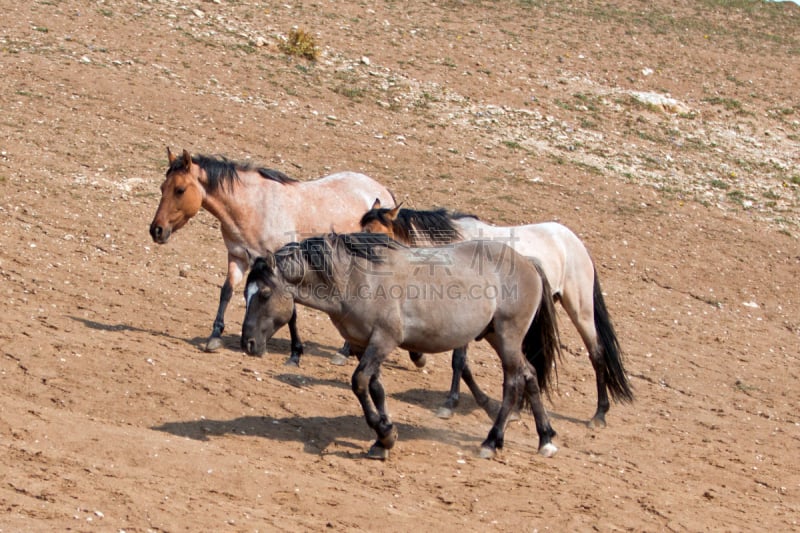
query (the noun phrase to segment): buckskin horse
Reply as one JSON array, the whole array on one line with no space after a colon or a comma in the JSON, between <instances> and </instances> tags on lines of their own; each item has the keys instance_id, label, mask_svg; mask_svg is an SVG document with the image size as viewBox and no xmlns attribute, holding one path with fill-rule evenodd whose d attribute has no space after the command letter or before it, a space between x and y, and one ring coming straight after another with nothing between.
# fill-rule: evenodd
<instances>
[{"instance_id":1,"label":"buckskin horse","mask_svg":"<svg viewBox=\"0 0 800 533\"><path fill-rule=\"evenodd\" d=\"M341 172L310 181L300 182L279 171L231 161L223 157L190 154L185 149L178 157L167 148L169 165L161 189L162 196L150 227L150 234L156 243L164 244L203 207L220 221L223 240L227 249L227 276L221 288L219 303L211 334L205 346L205 351L215 351L222 346L221 336L225 327L224 316L235 286L242 280L249 266L249 259L278 249L285 244L301 238L333 231L344 232L357 230L360 217L376 197L394 206L394 200L390 191L366 175L353 172ZM291 346L290 362L298 363L302 346L296 331L296 313L290 322Z\"/></svg>"}]
</instances>

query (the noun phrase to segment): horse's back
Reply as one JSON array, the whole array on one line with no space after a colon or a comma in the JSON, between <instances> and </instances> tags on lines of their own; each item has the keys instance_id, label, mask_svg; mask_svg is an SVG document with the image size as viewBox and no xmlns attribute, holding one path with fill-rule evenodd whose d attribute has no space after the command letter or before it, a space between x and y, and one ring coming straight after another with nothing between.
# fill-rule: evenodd
<instances>
[{"instance_id":1,"label":"horse's back","mask_svg":"<svg viewBox=\"0 0 800 533\"><path fill-rule=\"evenodd\" d=\"M315 190L334 195L331 199L339 198L343 200L347 200L358 204L358 209L367 210L372 206L376 199L379 199L382 205L393 206L395 202L392 193L384 186L374 179L364 174L351 171L341 171L311 181L303 182L302 187L309 190ZM342 209L343 205L333 205L336 209Z\"/></svg>"},{"instance_id":2,"label":"horse's back","mask_svg":"<svg viewBox=\"0 0 800 533\"><path fill-rule=\"evenodd\" d=\"M401 348L426 353L435 353L458 348L485 334L488 327L498 322L517 325L520 331L528 326L541 300L542 283L537 271L528 260L503 243L487 241L465 241L445 246L417 248L388 248L382 251L382 260L356 265L343 265L339 272L347 272L346 285L343 292L353 297L346 298L342 312L334 321L341 333L353 343L362 345L373 332L378 330L394 339Z\"/></svg>"},{"instance_id":3,"label":"horse's back","mask_svg":"<svg viewBox=\"0 0 800 533\"><path fill-rule=\"evenodd\" d=\"M299 237L304 237L332 232L347 233L360 230L359 222L361 215L372 206L376 198L387 205L394 205L394 198L388 189L367 175L350 171L342 171L316 179L297 183L280 191L283 195L273 208L279 210L282 226L292 226L287 233ZM271 232L271 228L265 227L264 232Z\"/></svg>"},{"instance_id":4,"label":"horse's back","mask_svg":"<svg viewBox=\"0 0 800 533\"><path fill-rule=\"evenodd\" d=\"M548 279L554 293L560 293L568 279L575 276L583 276L593 271L592 260L584 244L574 232L564 225L556 222L548 222L515 226L496 226L477 220L468 219L457 221L465 239L487 239L508 244L519 254L537 261Z\"/></svg>"}]
</instances>

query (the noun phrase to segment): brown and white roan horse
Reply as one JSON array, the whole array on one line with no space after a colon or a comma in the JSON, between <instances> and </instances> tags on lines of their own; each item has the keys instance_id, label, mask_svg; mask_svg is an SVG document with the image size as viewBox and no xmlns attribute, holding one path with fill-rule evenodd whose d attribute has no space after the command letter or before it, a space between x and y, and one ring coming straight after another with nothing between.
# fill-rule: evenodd
<instances>
[{"instance_id":1,"label":"brown and white roan horse","mask_svg":"<svg viewBox=\"0 0 800 533\"><path fill-rule=\"evenodd\" d=\"M185 149L179 157L167 150L169 165L161 190L162 196L150 227L150 233L155 243L164 244L203 207L220 221L222 235L228 254L227 277L221 289L219 304L211 335L204 348L209 352L222 347L221 336L224 330L224 315L235 286L242 280L252 258L276 251L285 244L310 236L332 232L347 232L359 230L359 218L372 204L376 197L390 205L395 205L391 191L366 175L353 172L341 172L310 181L300 182L278 171L230 161L225 158L190 154ZM292 337L292 359L297 361L302 351L293 316L290 326Z\"/></svg>"},{"instance_id":2,"label":"brown and white roan horse","mask_svg":"<svg viewBox=\"0 0 800 533\"><path fill-rule=\"evenodd\" d=\"M582 241L566 226L553 222L504 227L488 224L471 215L439 209L435 210L418 210L383 207L381 199L376 199L371 209L361 217L361 231L383 233L410 246L432 246L468 240L490 240L504 242L519 253L540 265L551 287L553 298L561 303L583 340L596 375L597 409L589 423L589 427L606 427L605 416L610 407L609 392L616 401L629 402L634 398L623 365L621 348L606 307L592 258ZM449 396L440 412L446 413L457 405L459 377L463 368L466 382L480 404L486 398L469 375L465 351L453 353L453 379Z\"/></svg>"}]
</instances>

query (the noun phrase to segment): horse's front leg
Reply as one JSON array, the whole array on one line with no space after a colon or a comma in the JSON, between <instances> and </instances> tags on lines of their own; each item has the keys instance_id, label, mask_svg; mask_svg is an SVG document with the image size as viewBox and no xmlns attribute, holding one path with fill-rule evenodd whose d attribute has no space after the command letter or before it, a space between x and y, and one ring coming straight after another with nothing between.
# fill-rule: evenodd
<instances>
[{"instance_id":1,"label":"horse's front leg","mask_svg":"<svg viewBox=\"0 0 800 533\"><path fill-rule=\"evenodd\" d=\"M367 458L386 460L397 439L397 431L392 422L386 409L385 392L380 379L380 366L383 360L390 350L378 350L371 346L365 350L351 379L352 390L361 404L367 424L376 432L377 439L368 452Z\"/></svg>"},{"instance_id":2,"label":"horse's front leg","mask_svg":"<svg viewBox=\"0 0 800 533\"><path fill-rule=\"evenodd\" d=\"M222 342L221 337L225 327L224 320L225 312L232 296L234 287L242 280L246 269L246 265L241 259L234 257L229 252L228 257L228 271L226 279L221 289L218 310L213 325L212 332L205 346L205 351L209 352L213 352L222 347Z\"/></svg>"},{"instance_id":3,"label":"horse's front leg","mask_svg":"<svg viewBox=\"0 0 800 533\"><path fill-rule=\"evenodd\" d=\"M284 363L289 366L299 366L300 358L303 353L303 345L298 333L296 323L297 318L296 305L294 305L293 308L292 315L288 323L290 334L290 339L291 351L289 359Z\"/></svg>"}]
</instances>

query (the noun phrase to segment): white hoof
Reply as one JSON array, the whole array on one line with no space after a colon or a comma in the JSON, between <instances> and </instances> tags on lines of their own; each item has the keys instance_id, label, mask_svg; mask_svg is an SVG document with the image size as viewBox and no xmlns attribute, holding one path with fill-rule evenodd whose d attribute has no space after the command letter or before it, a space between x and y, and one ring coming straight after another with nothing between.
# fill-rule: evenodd
<instances>
[{"instance_id":1,"label":"white hoof","mask_svg":"<svg viewBox=\"0 0 800 533\"><path fill-rule=\"evenodd\" d=\"M496 454L495 450L485 447L481 447L480 452L480 458L485 459L490 459L494 458Z\"/></svg>"},{"instance_id":2,"label":"white hoof","mask_svg":"<svg viewBox=\"0 0 800 533\"><path fill-rule=\"evenodd\" d=\"M347 356L337 352L330 360L330 364L339 366L343 366L347 364L348 362L348 358Z\"/></svg>"},{"instance_id":3,"label":"white hoof","mask_svg":"<svg viewBox=\"0 0 800 533\"><path fill-rule=\"evenodd\" d=\"M538 453L543 456L548 458L553 456L557 453L558 449L556 446L551 443L547 443L539 449Z\"/></svg>"},{"instance_id":4,"label":"white hoof","mask_svg":"<svg viewBox=\"0 0 800 533\"><path fill-rule=\"evenodd\" d=\"M443 419L449 419L454 415L453 410L443 406L438 409L436 413L436 417Z\"/></svg>"}]
</instances>

